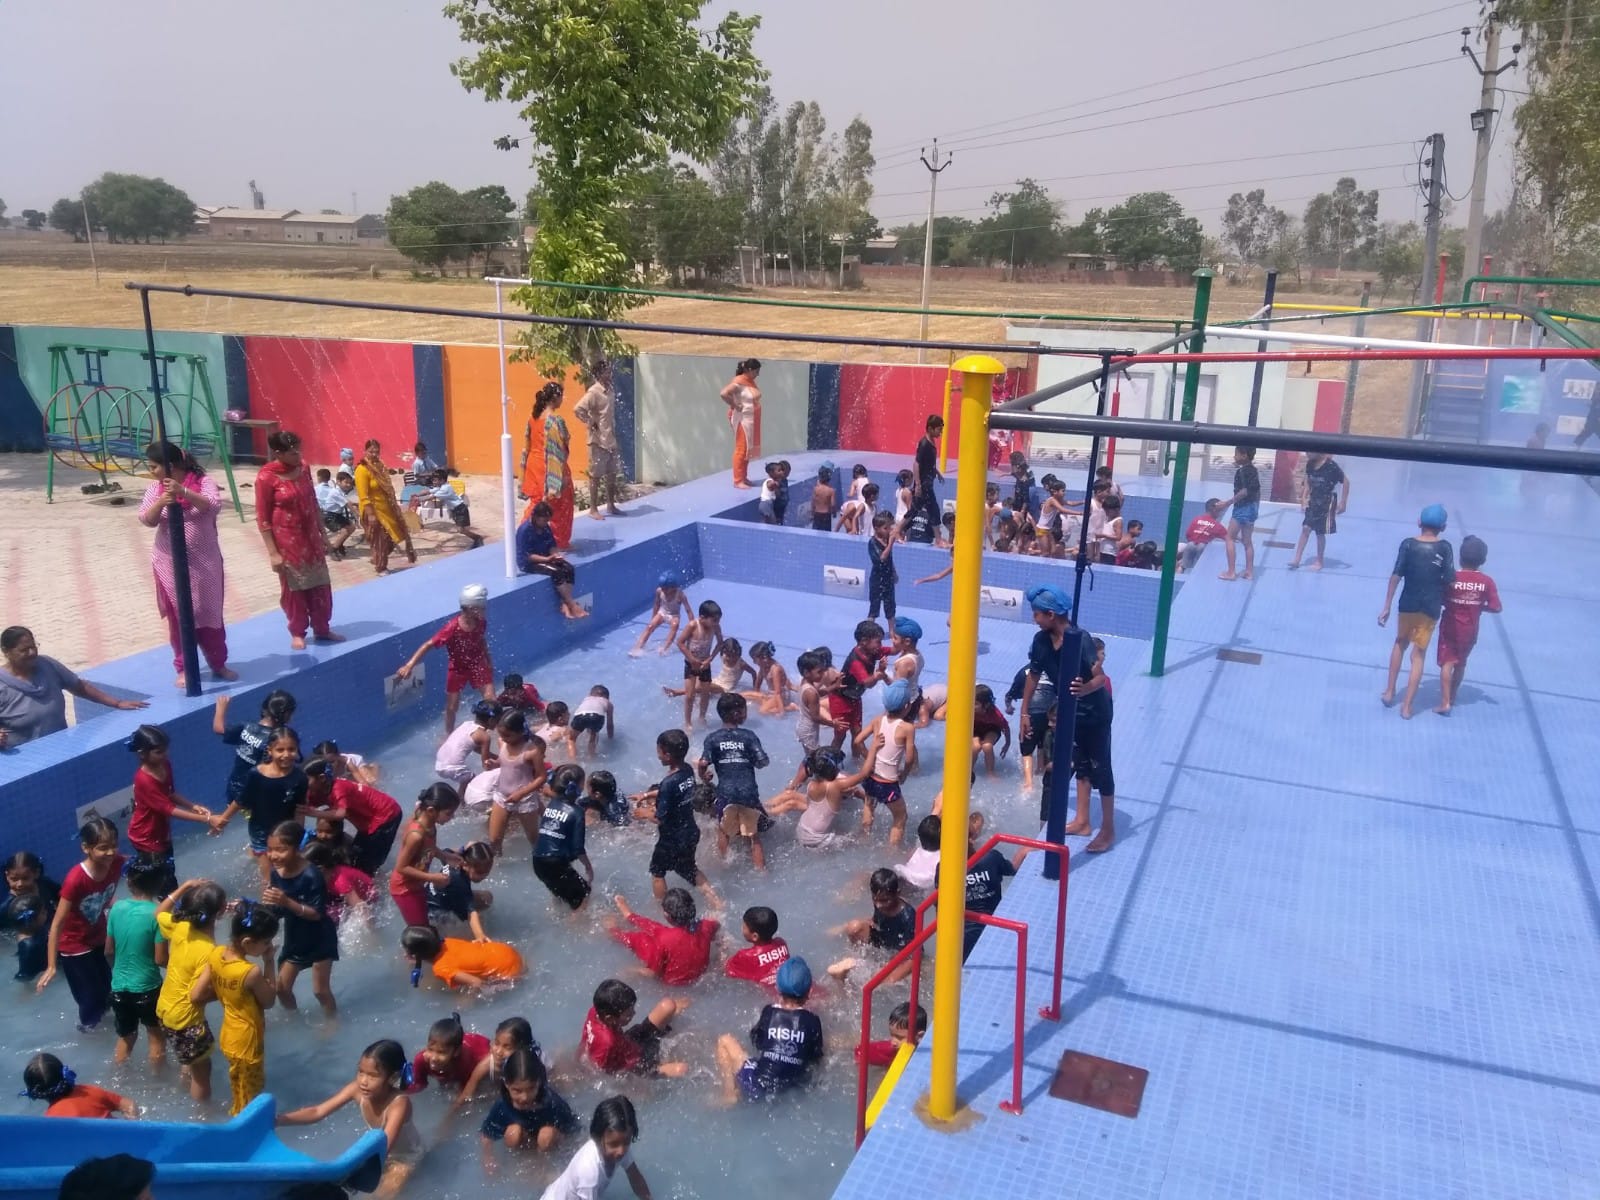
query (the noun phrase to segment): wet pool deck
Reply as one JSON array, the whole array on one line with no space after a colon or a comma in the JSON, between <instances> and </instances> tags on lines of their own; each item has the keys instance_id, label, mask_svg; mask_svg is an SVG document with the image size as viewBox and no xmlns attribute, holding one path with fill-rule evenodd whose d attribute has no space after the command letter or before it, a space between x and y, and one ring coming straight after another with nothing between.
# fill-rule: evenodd
<instances>
[{"instance_id":1,"label":"wet pool deck","mask_svg":"<svg viewBox=\"0 0 1600 1200\"><path fill-rule=\"evenodd\" d=\"M997 1111L1009 1093L1014 945L1008 934L987 934L965 971L960 1094L982 1120L960 1135L928 1130L912 1110L928 1086L928 1053L920 1051L835 1195L843 1200L986 1195L1132 1197L1590 1197L1600 1194L1600 962L1595 860L1600 853L1600 651L1592 567L1600 542L1600 501L1579 480L1349 462L1355 494L1322 574L1287 571L1291 550L1265 547L1254 582L1219 582L1220 549L1211 548L1176 605L1167 677L1149 678L1145 643L1113 643L1120 841L1112 853L1072 862L1064 1022L1051 1025L1034 1014L1048 999L1053 888L1030 860L999 913L1033 925L1023 1116ZM1390 636L1375 623L1394 553L1421 504L1437 499L1451 510L1449 537L1484 536L1506 612L1486 618L1455 715L1439 718L1433 653L1412 722L1379 705ZM1130 1120L1049 1096L1055 1065L1069 1049L1149 1070L1141 1112ZM1294 541L1299 513L1267 506L1259 540ZM1261 654L1260 665L1219 662L1215 651L1229 645Z\"/></svg>"}]
</instances>

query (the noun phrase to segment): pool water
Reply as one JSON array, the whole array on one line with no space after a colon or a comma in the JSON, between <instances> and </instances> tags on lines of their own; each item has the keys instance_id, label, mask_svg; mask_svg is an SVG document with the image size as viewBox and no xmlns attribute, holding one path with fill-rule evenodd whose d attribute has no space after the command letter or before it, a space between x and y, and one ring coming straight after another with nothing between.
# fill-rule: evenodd
<instances>
[{"instance_id":1,"label":"pool water","mask_svg":"<svg viewBox=\"0 0 1600 1200\"><path fill-rule=\"evenodd\" d=\"M636 972L632 955L603 932L618 892L643 914L660 919L646 870L654 827L590 827L588 849L596 870L595 897L577 918L562 914L529 869L529 846L513 821L504 857L486 883L496 897L485 923L491 936L520 948L530 972L514 989L480 999L450 995L430 979L413 991L398 944L400 917L385 899L372 926L348 917L332 982L342 1011L336 1023L322 1018L304 977L297 986L301 1011L268 1013L267 1081L282 1110L322 1100L353 1078L361 1048L381 1037L394 1037L414 1056L431 1021L459 1009L468 1028L488 1035L508 1015L526 1016L560 1077L555 1085L585 1123L600 1097L626 1091L639 1109L642 1133L634 1155L657 1197L726 1196L738 1190L802 1200L831 1195L852 1154L860 986L871 968L841 986L825 979L824 966L852 951L828 929L871 911L865 877L874 868L905 860L941 782L942 725L919 735L920 769L906 785L910 814L905 847L891 851L883 813L871 836L833 852L806 851L793 841L797 814L786 814L766 837L768 871L756 873L737 849L721 864L710 828L703 829L699 861L726 903L722 944L705 979L673 993L693 1001L667 1041L662 1058L689 1062L690 1075L677 1081L600 1076L573 1064L580 1028L596 984L611 976L627 979L639 993L641 1015L668 990ZM741 946L739 913L754 903L773 907L792 952L807 957L824 995L812 1004L823 1017L829 1053L815 1089L765 1105L717 1106L716 1037L727 1031L743 1040L766 999L755 985L722 978L720 959ZM521 662L496 654L496 672L521 670L546 698L576 704L596 682L608 685L616 708L616 734L586 766L612 770L624 792L641 791L663 775L653 749L657 733L681 723L681 701L662 696L662 684L681 685L681 655L657 656L662 630L643 659L627 657L646 611L553 660ZM211 1104L198 1113L169 1066L160 1078L150 1073L142 1041L127 1067L113 1068L111 1033L75 1034L68 988L58 980L42 998L18 983L0 1015L0 1037L12 1049L15 1074L34 1050L50 1049L88 1081L136 1098L154 1119L223 1121L228 1103L225 1065L218 1060ZM772 639L789 671L801 649L827 643L841 662L863 613L861 603L710 580L689 587L693 603L714 597L724 608L723 630L745 644ZM578 1145L570 1141L549 1158L501 1155L499 1176L486 1179L477 1159L482 1103L431 1149L407 1194L482 1200L536 1194ZM343 747L382 763L384 787L408 809L417 791L434 780L432 762L442 728L438 713L414 711L388 744ZM255 894L258 879L236 832L217 840L191 838L178 844L179 876L213 876L234 894ZM1037 792L1024 793L1014 752L993 779L978 775L973 804L989 815L991 831L1036 834ZM1022 660L1031 625L987 621L978 674L1001 695ZM773 763L759 775L765 797L781 791L801 759L792 719L751 716ZM332 1156L364 1131L353 1105L318 1126L283 1131L286 1140L322 1157ZM924 627L925 680L943 681L948 637L943 613L911 610ZM432 1143L445 1105L435 1085L415 1100L419 1128ZM464 810L441 834L441 845L457 846L484 835L484 819ZM875 1037L886 1036L886 1013L906 995L903 985L879 992ZM0 1103L9 1114L42 1110L13 1093ZM221 779L209 791L190 781L184 790L198 800L221 791ZM858 809L843 813L838 828L856 831ZM310 743L338 731L301 728ZM691 758L705 735L696 727ZM868 696L868 718L880 706Z\"/></svg>"}]
</instances>

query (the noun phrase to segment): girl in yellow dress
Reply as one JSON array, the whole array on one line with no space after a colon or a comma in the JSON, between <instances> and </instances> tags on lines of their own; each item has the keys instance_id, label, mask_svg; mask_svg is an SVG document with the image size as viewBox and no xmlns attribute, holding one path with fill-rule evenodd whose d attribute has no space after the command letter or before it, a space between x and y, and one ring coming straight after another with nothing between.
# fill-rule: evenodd
<instances>
[{"instance_id":1,"label":"girl in yellow dress","mask_svg":"<svg viewBox=\"0 0 1600 1200\"><path fill-rule=\"evenodd\" d=\"M197 1005L213 999L220 1001L224 1012L218 1043L227 1061L232 1101L229 1115L238 1115L264 1088L264 1012L276 1003L276 969L274 961L274 941L280 921L271 910L242 899L232 921L228 945L214 947L207 966L193 986L191 997Z\"/></svg>"}]
</instances>

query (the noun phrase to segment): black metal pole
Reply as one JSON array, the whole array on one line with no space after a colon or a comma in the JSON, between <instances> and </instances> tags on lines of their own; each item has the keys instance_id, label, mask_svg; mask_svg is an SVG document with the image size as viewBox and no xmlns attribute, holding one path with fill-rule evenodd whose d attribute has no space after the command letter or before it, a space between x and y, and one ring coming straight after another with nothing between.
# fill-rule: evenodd
<instances>
[{"instance_id":1,"label":"black metal pole","mask_svg":"<svg viewBox=\"0 0 1600 1200\"><path fill-rule=\"evenodd\" d=\"M183 509L179 502L167 505L173 573L174 595L187 697L198 697L202 694L199 659L195 628ZM151 384L157 441L162 443L164 463L167 434L164 418L164 404L154 337L149 289L140 289L147 353L151 371Z\"/></svg>"},{"instance_id":2,"label":"black metal pole","mask_svg":"<svg viewBox=\"0 0 1600 1200\"><path fill-rule=\"evenodd\" d=\"M1088 569L1087 555L1089 516L1092 507L1095 476L1100 450L1101 434L1095 431L1091 436L1090 459L1084 494L1083 515L1080 523L1079 544L1075 572L1072 612L1073 625L1078 625L1084 577ZM1099 382L1096 409L1096 417L1104 417L1107 397L1110 388L1111 360L1116 351L1103 349L1101 373Z\"/></svg>"},{"instance_id":3,"label":"black metal pole","mask_svg":"<svg viewBox=\"0 0 1600 1200\"><path fill-rule=\"evenodd\" d=\"M1255 365L1247 423L1251 428L1257 425L1260 398L1263 382L1265 363L1259 360ZM1278 270L1268 270L1266 277L1263 305L1265 319L1271 320L1278 275ZM1265 352L1270 344L1266 338L1257 343L1259 352Z\"/></svg>"},{"instance_id":4,"label":"black metal pole","mask_svg":"<svg viewBox=\"0 0 1600 1200\"><path fill-rule=\"evenodd\" d=\"M1263 448L1309 451L1381 459L1600 477L1600 454L1448 442L1223 425L1192 421L995 411L989 424L994 429L1073 435L1101 435L1152 441L1251 445Z\"/></svg>"}]
</instances>

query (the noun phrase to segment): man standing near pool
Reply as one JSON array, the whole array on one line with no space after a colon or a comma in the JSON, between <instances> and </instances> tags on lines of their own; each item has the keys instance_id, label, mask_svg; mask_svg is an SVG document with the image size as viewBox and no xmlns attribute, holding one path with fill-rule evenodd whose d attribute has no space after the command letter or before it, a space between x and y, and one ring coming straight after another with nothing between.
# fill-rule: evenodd
<instances>
[{"instance_id":1,"label":"man standing near pool","mask_svg":"<svg viewBox=\"0 0 1600 1200\"><path fill-rule=\"evenodd\" d=\"M575 415L587 427L589 434L590 517L597 520L604 519L600 509L600 495L603 482L607 501L606 514L622 515L616 503L621 463L615 423L615 393L612 387L612 367L606 360L596 360L590 367L591 386L573 409Z\"/></svg>"}]
</instances>

